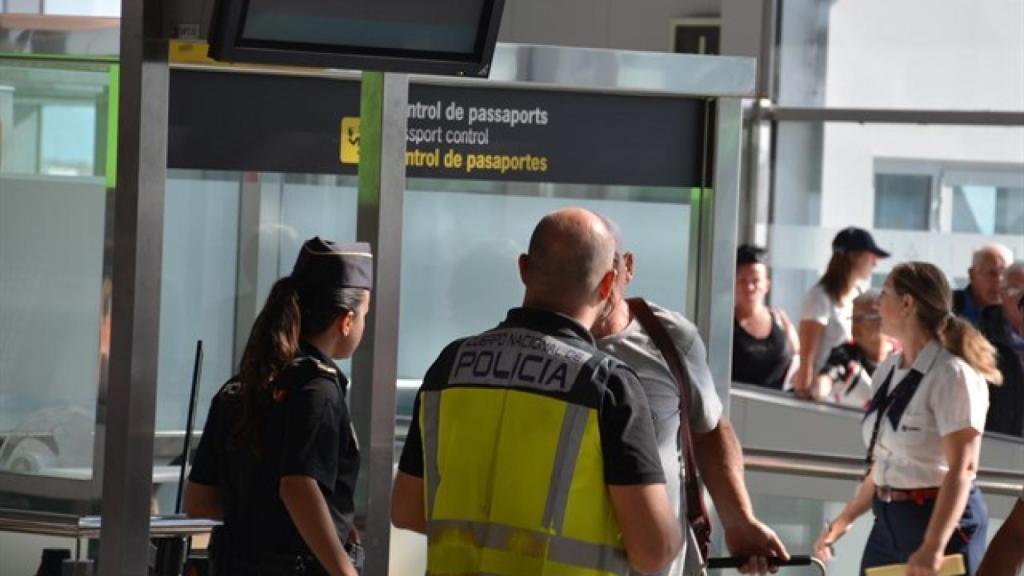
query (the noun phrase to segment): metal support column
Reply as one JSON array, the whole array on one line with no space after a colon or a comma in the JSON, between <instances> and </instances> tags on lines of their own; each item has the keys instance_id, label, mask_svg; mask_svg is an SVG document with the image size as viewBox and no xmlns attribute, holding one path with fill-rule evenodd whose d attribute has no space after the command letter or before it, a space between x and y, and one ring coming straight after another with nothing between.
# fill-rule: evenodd
<instances>
[{"instance_id":1,"label":"metal support column","mask_svg":"<svg viewBox=\"0 0 1024 576\"><path fill-rule=\"evenodd\" d=\"M112 274L112 320L108 403L98 406L104 458L97 460L103 488L101 542L99 567L101 576L145 576L148 572L149 521L152 492L153 450L157 381L158 333L168 110L168 83L167 43L152 39L159 38L162 2L150 0L123 0L121 18L119 112Z\"/></svg>"},{"instance_id":2,"label":"metal support column","mask_svg":"<svg viewBox=\"0 0 1024 576\"><path fill-rule=\"evenodd\" d=\"M731 358L734 304L735 258L740 190L740 156L742 132L742 100L735 98L720 98L717 103L717 134L713 183L711 241L703 243L702 269L710 271L710 287L707 297L698 299L701 304L698 318L708 318L706 339L710 369L720 398L727 399L731 379Z\"/></svg>"},{"instance_id":3,"label":"metal support column","mask_svg":"<svg viewBox=\"0 0 1024 576\"><path fill-rule=\"evenodd\" d=\"M772 142L775 128L773 123L760 118L761 108L767 101L744 101L744 134L741 155L742 170L739 215L739 242L767 246L767 228L771 220L771 193L773 164L772 153Z\"/></svg>"},{"instance_id":4,"label":"metal support column","mask_svg":"<svg viewBox=\"0 0 1024 576\"><path fill-rule=\"evenodd\" d=\"M385 576L388 572L390 525L390 502L395 426L402 233L408 93L408 79L405 75L364 72L362 77L357 240L371 242L375 255L375 290L362 344L353 360L353 384L351 392L351 409L363 452L362 485L366 486L365 528L363 540L367 553L366 576Z\"/></svg>"}]
</instances>

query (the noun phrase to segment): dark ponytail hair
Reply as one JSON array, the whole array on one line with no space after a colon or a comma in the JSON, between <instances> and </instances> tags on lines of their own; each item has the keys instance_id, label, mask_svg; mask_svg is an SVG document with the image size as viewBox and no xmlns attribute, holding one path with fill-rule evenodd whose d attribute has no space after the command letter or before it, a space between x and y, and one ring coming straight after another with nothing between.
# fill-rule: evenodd
<instances>
[{"instance_id":1,"label":"dark ponytail hair","mask_svg":"<svg viewBox=\"0 0 1024 576\"><path fill-rule=\"evenodd\" d=\"M364 298L365 289L349 288L326 290L302 287L289 275L274 284L262 309L254 323L241 359L238 377L242 402L242 416L234 435L235 445L248 446L258 457L262 451L261 429L273 402L273 383L293 360L301 354L300 344L303 339L322 333L340 316L356 310Z\"/></svg>"},{"instance_id":2,"label":"dark ponytail hair","mask_svg":"<svg viewBox=\"0 0 1024 576\"><path fill-rule=\"evenodd\" d=\"M997 367L996 350L980 332L964 320L953 315L951 311L952 292L944 274L933 264L922 262L906 262L896 265L889 275L889 283L897 295L910 295L916 302L916 320L928 334L938 339L947 350L962 359L990 382L997 385L1003 382L1002 376Z\"/></svg>"}]
</instances>

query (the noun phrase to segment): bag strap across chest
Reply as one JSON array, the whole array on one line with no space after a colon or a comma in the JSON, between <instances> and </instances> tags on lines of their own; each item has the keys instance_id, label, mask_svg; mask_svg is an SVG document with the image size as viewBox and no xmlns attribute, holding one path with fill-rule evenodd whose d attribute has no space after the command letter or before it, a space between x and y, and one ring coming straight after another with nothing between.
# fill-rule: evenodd
<instances>
[{"instance_id":1,"label":"bag strap across chest","mask_svg":"<svg viewBox=\"0 0 1024 576\"><path fill-rule=\"evenodd\" d=\"M676 383L679 394L679 412L680 416L679 443L685 460L684 487L686 499L687 520L693 530L701 549L702 558L708 558L710 545L711 525L710 515L703 497L703 490L697 475L692 433L689 420L689 409L692 399L691 383L684 362L664 325L654 314L647 302L641 298L632 298L627 300L630 311L650 337L662 355Z\"/></svg>"}]
</instances>

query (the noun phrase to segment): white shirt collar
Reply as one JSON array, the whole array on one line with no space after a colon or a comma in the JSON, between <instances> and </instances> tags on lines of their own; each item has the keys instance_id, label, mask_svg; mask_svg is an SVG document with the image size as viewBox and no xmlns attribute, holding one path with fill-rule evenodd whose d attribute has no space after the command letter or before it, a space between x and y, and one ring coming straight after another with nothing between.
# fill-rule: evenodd
<instances>
[{"instance_id":1,"label":"white shirt collar","mask_svg":"<svg viewBox=\"0 0 1024 576\"><path fill-rule=\"evenodd\" d=\"M932 338L918 354L911 368L919 372L923 375L928 373L944 347L936 340Z\"/></svg>"}]
</instances>

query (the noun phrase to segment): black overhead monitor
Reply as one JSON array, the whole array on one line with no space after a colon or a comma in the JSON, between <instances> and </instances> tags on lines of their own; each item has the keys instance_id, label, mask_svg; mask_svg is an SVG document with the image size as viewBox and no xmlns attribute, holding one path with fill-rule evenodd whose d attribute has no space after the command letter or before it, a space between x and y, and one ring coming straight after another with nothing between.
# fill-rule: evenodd
<instances>
[{"instance_id":1,"label":"black overhead monitor","mask_svg":"<svg viewBox=\"0 0 1024 576\"><path fill-rule=\"evenodd\" d=\"M315 67L484 77L488 75L505 0L218 0L211 25L210 54L215 60Z\"/></svg>"}]
</instances>

